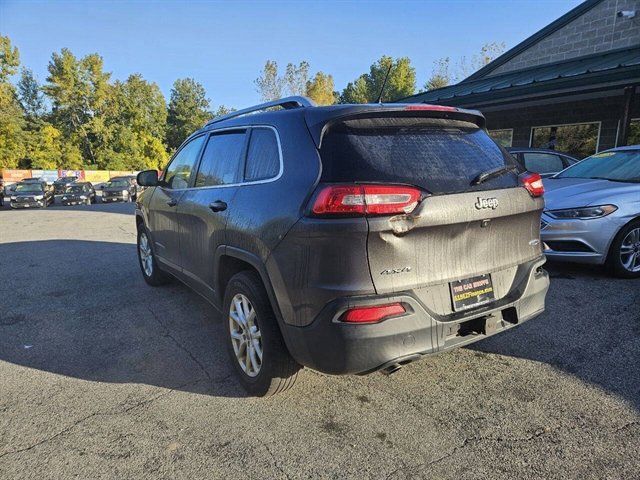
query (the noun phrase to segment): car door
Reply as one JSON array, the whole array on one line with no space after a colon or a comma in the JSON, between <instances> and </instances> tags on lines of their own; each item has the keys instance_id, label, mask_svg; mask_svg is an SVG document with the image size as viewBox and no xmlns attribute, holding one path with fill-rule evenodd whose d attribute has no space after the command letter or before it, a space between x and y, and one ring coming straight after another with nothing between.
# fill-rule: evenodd
<instances>
[{"instance_id":1,"label":"car door","mask_svg":"<svg viewBox=\"0 0 640 480\"><path fill-rule=\"evenodd\" d=\"M205 140L205 135L201 135L192 139L181 147L169 164L160 180L159 185L154 191L150 201L148 210L149 224L155 254L158 260L178 271L180 267L179 225L177 217L177 206L184 193L189 186L196 165Z\"/></svg>"},{"instance_id":2,"label":"car door","mask_svg":"<svg viewBox=\"0 0 640 480\"><path fill-rule=\"evenodd\" d=\"M563 161L559 155L545 152L523 152L522 154L525 167L529 171L537 173L544 177L550 176L564 169Z\"/></svg>"},{"instance_id":3,"label":"car door","mask_svg":"<svg viewBox=\"0 0 640 480\"><path fill-rule=\"evenodd\" d=\"M246 129L231 129L212 133L208 138L204 148L193 186L185 192L178 206L178 214L180 225L181 265L183 269L183 274L191 285L207 297L215 298L215 281L214 262L217 246L225 244L225 230L228 216L233 210L233 200L237 190L246 149L247 135Z\"/></svg>"}]
</instances>

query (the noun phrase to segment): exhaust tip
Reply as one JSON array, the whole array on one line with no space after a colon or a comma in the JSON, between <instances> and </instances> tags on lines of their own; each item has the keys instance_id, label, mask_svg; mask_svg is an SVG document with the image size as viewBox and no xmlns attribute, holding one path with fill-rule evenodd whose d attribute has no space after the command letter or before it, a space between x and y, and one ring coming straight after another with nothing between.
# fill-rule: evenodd
<instances>
[{"instance_id":1,"label":"exhaust tip","mask_svg":"<svg viewBox=\"0 0 640 480\"><path fill-rule=\"evenodd\" d=\"M396 363L391 365L390 365L381 370L383 374L388 376L400 370L402 367L400 364Z\"/></svg>"}]
</instances>

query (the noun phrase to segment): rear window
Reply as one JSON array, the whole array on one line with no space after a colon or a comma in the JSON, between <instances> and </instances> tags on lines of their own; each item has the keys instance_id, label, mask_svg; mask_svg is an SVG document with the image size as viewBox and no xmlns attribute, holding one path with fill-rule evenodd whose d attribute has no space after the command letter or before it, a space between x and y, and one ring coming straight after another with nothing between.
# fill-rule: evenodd
<instances>
[{"instance_id":1,"label":"rear window","mask_svg":"<svg viewBox=\"0 0 640 480\"><path fill-rule=\"evenodd\" d=\"M517 185L517 173L507 173L476 186L470 186L473 179L480 173L516 163L513 157L495 143L485 132L474 125L466 122L419 119L414 119L412 123L391 118L379 119L364 119L344 122L331 128L324 136L321 151L323 166L322 182L380 182L416 185L433 194L438 194L512 187Z\"/></svg>"}]
</instances>

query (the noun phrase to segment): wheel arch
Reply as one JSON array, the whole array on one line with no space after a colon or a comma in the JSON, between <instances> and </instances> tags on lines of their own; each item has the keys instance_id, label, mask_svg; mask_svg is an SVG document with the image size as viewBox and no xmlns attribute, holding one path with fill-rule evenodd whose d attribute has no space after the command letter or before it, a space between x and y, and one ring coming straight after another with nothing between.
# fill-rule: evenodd
<instances>
[{"instance_id":1,"label":"wheel arch","mask_svg":"<svg viewBox=\"0 0 640 480\"><path fill-rule=\"evenodd\" d=\"M287 330L283 328L283 318L264 262L256 255L240 248L229 246L219 246L216 251L215 258L215 289L218 303L222 306L225 289L230 279L237 273L248 270L256 272L264 285L270 303L272 307L282 333L288 348L289 342L285 334Z\"/></svg>"},{"instance_id":2,"label":"wheel arch","mask_svg":"<svg viewBox=\"0 0 640 480\"><path fill-rule=\"evenodd\" d=\"M612 237L607 248L607 253L605 261L605 264L609 262L613 247L618 237L626 227L630 225L635 222L640 222L640 214L635 217L630 219L629 221L622 225L618 229Z\"/></svg>"}]
</instances>

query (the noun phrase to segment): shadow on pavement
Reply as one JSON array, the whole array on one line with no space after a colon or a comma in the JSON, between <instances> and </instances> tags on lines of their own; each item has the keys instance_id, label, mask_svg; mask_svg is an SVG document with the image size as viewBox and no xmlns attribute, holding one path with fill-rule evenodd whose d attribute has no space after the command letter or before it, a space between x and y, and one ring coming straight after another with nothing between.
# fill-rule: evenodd
<instances>
[{"instance_id":1,"label":"shadow on pavement","mask_svg":"<svg viewBox=\"0 0 640 480\"><path fill-rule=\"evenodd\" d=\"M640 411L640 279L620 279L611 277L603 267L555 263L548 262L546 268L551 278L551 286L547 296L545 313L515 329L474 344L470 348L479 352L506 355L545 363L624 399L636 409ZM559 310L566 313L559 316Z\"/></svg>"},{"instance_id":2,"label":"shadow on pavement","mask_svg":"<svg viewBox=\"0 0 640 480\"><path fill-rule=\"evenodd\" d=\"M135 202L121 202L103 203L99 200L95 203L91 205L73 205L67 206L63 205L58 202L43 209L41 208L11 209L9 205L9 200L6 198L4 206L0 206L0 212L5 210L9 213L16 215L26 211L59 210L67 210L83 212L110 213L118 213L128 215L133 215L135 211Z\"/></svg>"},{"instance_id":3,"label":"shadow on pavement","mask_svg":"<svg viewBox=\"0 0 640 480\"><path fill-rule=\"evenodd\" d=\"M231 374L222 337L223 330L219 315L212 306L178 282L159 288L149 287L143 280L139 270L135 244L69 240L49 240L0 244L0 297L2 301L0 312L0 360L23 366L90 381L145 384L220 396L245 396Z\"/></svg>"},{"instance_id":4,"label":"shadow on pavement","mask_svg":"<svg viewBox=\"0 0 640 480\"><path fill-rule=\"evenodd\" d=\"M135 244L70 240L49 240L0 244L0 278L6 279L0 286L0 360L31 368L91 381L146 384L219 396L245 396L233 377L227 360L220 316L213 307L179 283L161 288L151 288L144 283L138 269ZM545 363L623 398L640 411L640 280L612 280L602 270L583 267L550 265L552 281L545 313L519 327L471 346L476 352L506 355Z\"/></svg>"}]
</instances>

